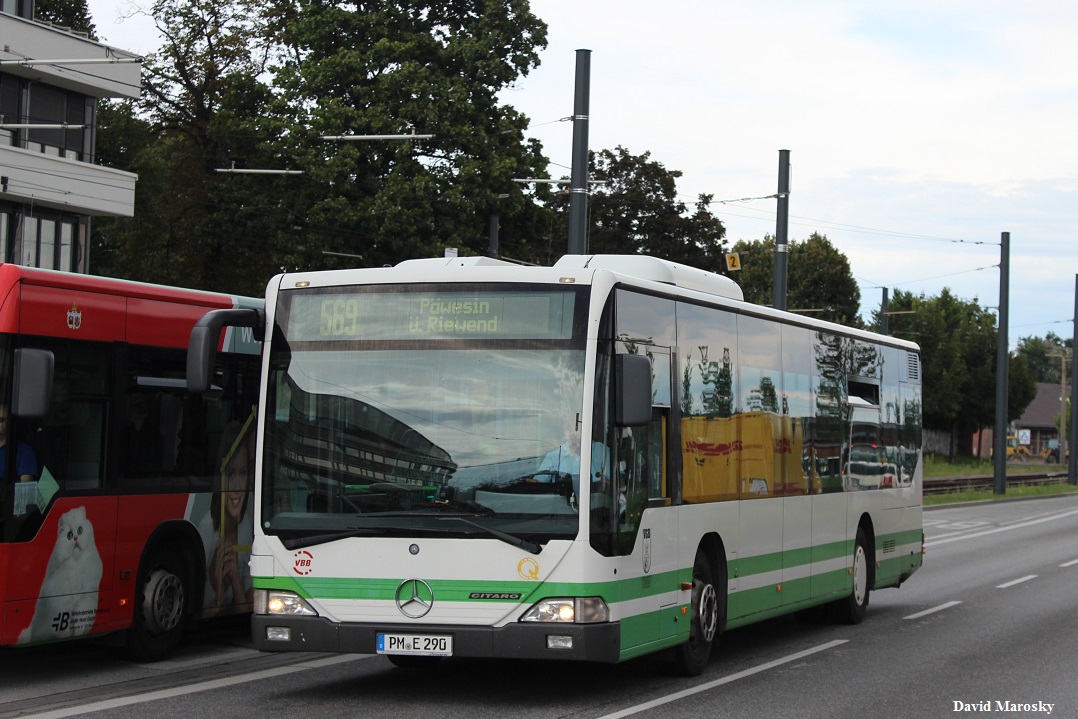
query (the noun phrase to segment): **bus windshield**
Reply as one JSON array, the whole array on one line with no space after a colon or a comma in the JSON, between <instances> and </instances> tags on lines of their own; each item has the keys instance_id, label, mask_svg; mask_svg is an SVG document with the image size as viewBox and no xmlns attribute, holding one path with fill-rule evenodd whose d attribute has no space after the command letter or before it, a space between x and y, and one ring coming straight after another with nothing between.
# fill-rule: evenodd
<instances>
[{"instance_id":1,"label":"bus windshield","mask_svg":"<svg viewBox=\"0 0 1078 719\"><path fill-rule=\"evenodd\" d=\"M583 323L586 296L577 288L423 286L302 289L281 293L271 350L262 478L262 528L298 545L316 537L405 535L489 538L500 533L536 542L576 536L580 464L564 459L574 451L579 455L584 362Z\"/></svg>"}]
</instances>

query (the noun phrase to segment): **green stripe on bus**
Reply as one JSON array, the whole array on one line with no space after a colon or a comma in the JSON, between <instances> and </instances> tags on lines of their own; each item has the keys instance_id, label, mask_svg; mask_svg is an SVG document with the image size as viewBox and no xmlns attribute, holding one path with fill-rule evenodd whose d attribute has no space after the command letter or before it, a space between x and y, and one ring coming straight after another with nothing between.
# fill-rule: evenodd
<instances>
[{"instance_id":1,"label":"green stripe on bus","mask_svg":"<svg viewBox=\"0 0 1078 719\"><path fill-rule=\"evenodd\" d=\"M765 554L739 558L734 565L728 567L728 578L746 577L798 567L839 558L852 556L853 540L841 541Z\"/></svg>"},{"instance_id":2,"label":"green stripe on bus","mask_svg":"<svg viewBox=\"0 0 1078 719\"><path fill-rule=\"evenodd\" d=\"M481 580L426 580L442 601L513 601L528 603L544 597L565 596L601 596L610 603L629 601L674 592L684 582L691 582L691 568L687 567L679 570L606 582L549 582ZM256 588L290 590L307 599L337 599L393 601L397 587L405 578L373 578L255 577L252 582ZM775 582L759 588L731 592L728 616L738 617L776 604L777 585L782 584L787 597L799 599L850 590L851 581L845 568L793 580ZM853 540L845 540L808 547L741 558L728 565L728 580L743 580L760 574L775 573L851 556L853 551ZM921 542L921 529L879 536L876 541L877 577L884 579L895 577L921 566L921 554L882 557L883 549L888 543L899 546ZM472 599L471 594L520 594L517 600Z\"/></svg>"},{"instance_id":3,"label":"green stripe on bus","mask_svg":"<svg viewBox=\"0 0 1078 719\"><path fill-rule=\"evenodd\" d=\"M608 582L575 583L557 582L425 579L441 601L491 601L471 598L471 594L520 594L519 602L529 602L543 597L566 596L602 596L609 602L622 602L670 593L678 588L682 576L688 577L688 571L680 570ZM255 588L292 591L307 599L393 600L398 586L405 578L368 578L256 577L252 581Z\"/></svg>"}]
</instances>

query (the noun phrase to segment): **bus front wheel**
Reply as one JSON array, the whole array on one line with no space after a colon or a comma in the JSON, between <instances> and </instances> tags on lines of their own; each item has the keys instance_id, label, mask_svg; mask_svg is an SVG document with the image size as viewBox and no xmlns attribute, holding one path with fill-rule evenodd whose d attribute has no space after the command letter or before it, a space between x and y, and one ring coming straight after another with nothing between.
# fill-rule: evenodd
<instances>
[{"instance_id":1,"label":"bus front wheel","mask_svg":"<svg viewBox=\"0 0 1078 719\"><path fill-rule=\"evenodd\" d=\"M187 573L182 558L173 551L166 549L159 549L154 552L145 566L144 574L140 576L132 625L127 634L127 647L129 656L137 661L152 662L165 658L176 648L181 640L188 611Z\"/></svg>"},{"instance_id":2,"label":"bus front wheel","mask_svg":"<svg viewBox=\"0 0 1078 719\"><path fill-rule=\"evenodd\" d=\"M697 676L706 669L718 630L720 618L720 595L713 578L713 570L707 556L703 550L698 550L694 563L691 594L691 612L689 638L687 642L675 648L674 659L674 666L678 673L685 676Z\"/></svg>"}]
</instances>

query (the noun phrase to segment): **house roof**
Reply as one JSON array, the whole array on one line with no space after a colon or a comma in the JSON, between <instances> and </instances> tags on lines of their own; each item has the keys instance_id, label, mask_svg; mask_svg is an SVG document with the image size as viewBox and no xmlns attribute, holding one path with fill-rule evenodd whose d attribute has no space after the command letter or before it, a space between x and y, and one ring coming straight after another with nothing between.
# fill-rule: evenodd
<instances>
[{"instance_id":1,"label":"house roof","mask_svg":"<svg viewBox=\"0 0 1078 719\"><path fill-rule=\"evenodd\" d=\"M1036 387L1036 396L1016 423L1017 426L1022 428L1056 430L1057 418L1060 412L1060 398L1062 389L1060 384L1037 382Z\"/></svg>"}]
</instances>

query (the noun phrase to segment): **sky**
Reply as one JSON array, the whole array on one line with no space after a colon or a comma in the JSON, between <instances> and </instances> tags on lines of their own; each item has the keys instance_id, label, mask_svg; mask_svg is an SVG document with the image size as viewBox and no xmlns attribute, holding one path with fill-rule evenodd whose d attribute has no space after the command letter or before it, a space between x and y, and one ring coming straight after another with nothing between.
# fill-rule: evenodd
<instances>
[{"instance_id":1,"label":"sky","mask_svg":"<svg viewBox=\"0 0 1078 719\"><path fill-rule=\"evenodd\" d=\"M577 49L590 49L589 147L596 151L621 146L679 172L678 193L690 207L700 193L712 195L730 242L774 236L779 150L790 150L789 239L799 242L815 231L825 235L848 258L861 290L863 315L879 308L883 287L935 297L946 287L956 296L994 309L1000 302L1001 233L1010 232L1009 341L1050 333L1072 338L1078 259L1078 65L1078 4L1069 1L913 0L867 3L856 0L776 0L762 4L721 0L531 0L531 11L548 24L548 46L540 52L541 65L500 96L531 119L529 134L541 141L555 177L570 174L573 124L561 120L573 114ZM104 42L145 54L157 45L151 22L135 15L132 0L87 0L90 13Z\"/></svg>"}]
</instances>

